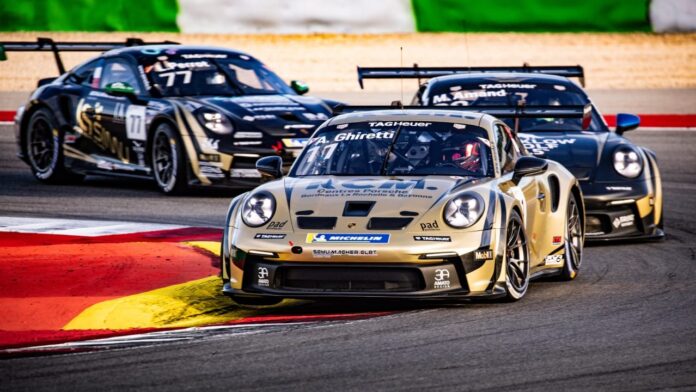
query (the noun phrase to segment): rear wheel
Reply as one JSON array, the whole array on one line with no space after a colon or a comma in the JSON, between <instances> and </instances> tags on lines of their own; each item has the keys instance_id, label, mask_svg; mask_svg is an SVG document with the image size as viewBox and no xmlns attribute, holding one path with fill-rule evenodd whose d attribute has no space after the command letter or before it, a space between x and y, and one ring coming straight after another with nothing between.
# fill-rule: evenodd
<instances>
[{"instance_id":1,"label":"rear wheel","mask_svg":"<svg viewBox=\"0 0 696 392\"><path fill-rule=\"evenodd\" d=\"M526 294L529 284L529 252L526 233L522 220L519 214L513 210L507 225L505 243L506 248L505 255L506 277L505 287L507 300L516 301L520 299Z\"/></svg>"},{"instance_id":2,"label":"rear wheel","mask_svg":"<svg viewBox=\"0 0 696 392\"><path fill-rule=\"evenodd\" d=\"M582 220L580 216L580 211L575 196L571 193L568 201L565 240L565 262L561 274L561 278L565 280L571 280L576 277L582 263L583 249L583 231Z\"/></svg>"},{"instance_id":3,"label":"rear wheel","mask_svg":"<svg viewBox=\"0 0 696 392\"><path fill-rule=\"evenodd\" d=\"M166 123L162 123L156 129L153 136L151 146L151 152L152 168L155 180L160 190L166 194L174 194L181 193L186 190L187 185L186 176L186 168L184 162L183 150L178 138L172 127Z\"/></svg>"},{"instance_id":4,"label":"rear wheel","mask_svg":"<svg viewBox=\"0 0 696 392\"><path fill-rule=\"evenodd\" d=\"M75 182L81 180L83 176L69 172L64 166L63 161L63 157L62 136L59 131L56 123L50 111L42 108L33 113L30 117L25 136L25 149L32 172L37 179L43 182L50 183L58 183Z\"/></svg>"}]
</instances>

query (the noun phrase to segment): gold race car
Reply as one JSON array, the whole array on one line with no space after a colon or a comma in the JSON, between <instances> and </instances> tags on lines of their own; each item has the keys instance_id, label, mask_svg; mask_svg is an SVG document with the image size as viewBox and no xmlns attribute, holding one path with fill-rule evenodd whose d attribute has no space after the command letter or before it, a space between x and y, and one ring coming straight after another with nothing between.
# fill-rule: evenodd
<instances>
[{"instance_id":1,"label":"gold race car","mask_svg":"<svg viewBox=\"0 0 696 392\"><path fill-rule=\"evenodd\" d=\"M506 124L489 114L449 109L397 109L346 113L332 118L319 127L285 178L281 158L276 156L261 158L256 167L270 181L233 199L228 210L221 251L223 292L240 304L273 304L284 298L386 298L441 299L471 297L503 297L516 301L526 294L531 279L552 274L568 280L575 278L582 261L585 221L583 197L576 178L560 164L529 155L515 133ZM583 107L548 109L569 116L583 116ZM544 109L528 113L515 109L509 116L549 116Z\"/></svg>"}]
</instances>

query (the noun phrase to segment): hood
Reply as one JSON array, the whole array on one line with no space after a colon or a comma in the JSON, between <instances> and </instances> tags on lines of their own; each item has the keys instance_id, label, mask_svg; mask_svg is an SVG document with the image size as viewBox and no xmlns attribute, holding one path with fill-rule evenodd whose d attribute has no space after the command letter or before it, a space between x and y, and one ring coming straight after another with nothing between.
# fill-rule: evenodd
<instances>
[{"instance_id":1,"label":"hood","mask_svg":"<svg viewBox=\"0 0 696 392\"><path fill-rule=\"evenodd\" d=\"M329 225L337 230L348 232L365 232L372 218L385 218L380 223L384 225L371 230L409 230L420 228L420 224L425 223L439 225L444 228L438 203L448 201L448 196L474 187L486 180L469 177L430 176L424 177L353 177L327 176L325 177L289 177L263 185L257 190L267 190L275 195L279 206L274 221L293 221L292 226L299 225L294 229L307 230L328 230L328 226L314 227L300 227L300 221L306 218L320 220L316 223L321 226L321 217L336 223ZM399 227L388 228L391 223ZM279 207L283 203L285 208Z\"/></svg>"},{"instance_id":2,"label":"hood","mask_svg":"<svg viewBox=\"0 0 696 392\"><path fill-rule=\"evenodd\" d=\"M570 131L571 132L547 132L521 133L517 134L527 150L531 154L561 163L579 180L588 180L592 176L594 168L597 167L600 155L606 141L608 133Z\"/></svg>"},{"instance_id":3,"label":"hood","mask_svg":"<svg viewBox=\"0 0 696 392\"><path fill-rule=\"evenodd\" d=\"M319 125L330 117L330 108L322 101L316 98L287 95L254 95L252 96L228 97L211 97L200 99L201 102L220 108L226 111L237 119L265 130L287 132L296 132L300 130L304 130L303 134L309 135Z\"/></svg>"}]
</instances>

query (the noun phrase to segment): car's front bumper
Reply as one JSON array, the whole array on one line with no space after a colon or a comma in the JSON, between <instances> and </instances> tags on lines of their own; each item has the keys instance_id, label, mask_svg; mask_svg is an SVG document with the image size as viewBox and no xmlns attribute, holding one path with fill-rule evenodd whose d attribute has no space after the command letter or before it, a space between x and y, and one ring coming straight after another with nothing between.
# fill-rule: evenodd
<instances>
[{"instance_id":1,"label":"car's front bumper","mask_svg":"<svg viewBox=\"0 0 696 392\"><path fill-rule=\"evenodd\" d=\"M650 180L639 180L620 185L601 183L588 183L582 184L586 211L586 238L587 242L620 241L646 239L660 239L664 237L664 231L659 227L662 201L661 195L656 193Z\"/></svg>"}]
</instances>

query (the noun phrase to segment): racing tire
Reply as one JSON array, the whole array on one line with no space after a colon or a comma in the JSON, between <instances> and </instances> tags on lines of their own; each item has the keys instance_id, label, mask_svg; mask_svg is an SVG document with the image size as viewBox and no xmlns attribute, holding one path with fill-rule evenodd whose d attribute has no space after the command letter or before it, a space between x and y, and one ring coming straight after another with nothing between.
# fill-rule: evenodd
<instances>
[{"instance_id":1,"label":"racing tire","mask_svg":"<svg viewBox=\"0 0 696 392\"><path fill-rule=\"evenodd\" d=\"M172 195L184 193L187 189L187 181L185 161L182 145L178 136L172 126L167 123L163 123L158 125L153 134L151 145L151 166L154 178L159 189L165 194Z\"/></svg>"},{"instance_id":2,"label":"racing tire","mask_svg":"<svg viewBox=\"0 0 696 392\"><path fill-rule=\"evenodd\" d=\"M530 258L526 232L523 222L518 212L513 210L510 216L506 229L504 262L506 275L505 284L506 300L510 302L520 300L527 292L529 285Z\"/></svg>"},{"instance_id":3,"label":"racing tire","mask_svg":"<svg viewBox=\"0 0 696 392\"><path fill-rule=\"evenodd\" d=\"M64 165L63 137L62 133L58 130L57 124L51 112L48 109L42 108L32 114L29 120L26 130L24 140L27 159L33 174L38 180L45 183L56 184L76 183L82 180L84 176L68 171Z\"/></svg>"},{"instance_id":4,"label":"racing tire","mask_svg":"<svg viewBox=\"0 0 696 392\"><path fill-rule=\"evenodd\" d=\"M571 192L568 202L565 221L566 225L564 239L565 252L564 263L560 277L561 280L572 280L577 276L582 262L584 242L583 239L583 230L582 220L580 216L580 210L575 195Z\"/></svg>"},{"instance_id":5,"label":"racing tire","mask_svg":"<svg viewBox=\"0 0 696 392\"><path fill-rule=\"evenodd\" d=\"M233 301L239 305L246 306L266 306L275 305L281 302L284 298L274 297L263 297L231 295L230 297Z\"/></svg>"}]
</instances>

